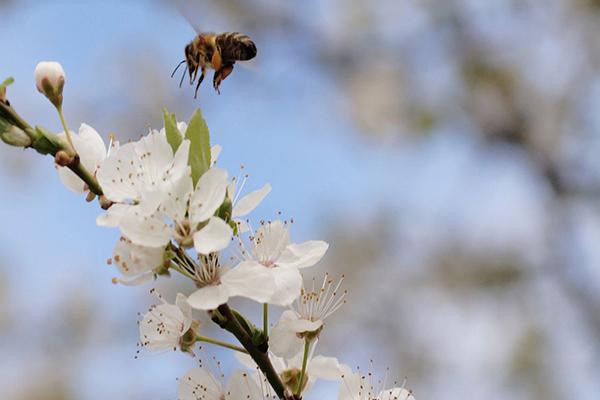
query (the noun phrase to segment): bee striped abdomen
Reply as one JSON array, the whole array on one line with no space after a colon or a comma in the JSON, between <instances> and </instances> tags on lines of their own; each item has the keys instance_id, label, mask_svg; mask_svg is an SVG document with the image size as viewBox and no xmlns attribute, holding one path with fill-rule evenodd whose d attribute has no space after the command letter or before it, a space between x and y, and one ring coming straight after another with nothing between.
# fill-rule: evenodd
<instances>
[{"instance_id":1,"label":"bee striped abdomen","mask_svg":"<svg viewBox=\"0 0 600 400\"><path fill-rule=\"evenodd\" d=\"M237 32L220 33L216 38L216 44L220 50L221 56L224 62L244 61L249 60L255 57L257 53L257 49L255 44L247 35Z\"/></svg>"}]
</instances>

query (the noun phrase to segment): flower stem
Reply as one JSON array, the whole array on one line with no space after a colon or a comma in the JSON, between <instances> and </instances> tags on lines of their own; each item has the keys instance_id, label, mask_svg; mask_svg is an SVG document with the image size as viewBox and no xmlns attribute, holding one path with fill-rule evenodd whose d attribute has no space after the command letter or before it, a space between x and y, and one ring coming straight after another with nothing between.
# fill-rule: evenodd
<instances>
[{"instance_id":1,"label":"flower stem","mask_svg":"<svg viewBox=\"0 0 600 400\"><path fill-rule=\"evenodd\" d=\"M299 397L301 393L307 365L311 341L309 338L305 338L304 352L303 356L302 367L299 380L297 386L296 390L295 395Z\"/></svg>"},{"instance_id":2,"label":"flower stem","mask_svg":"<svg viewBox=\"0 0 600 400\"><path fill-rule=\"evenodd\" d=\"M196 340L216 345L234 350L240 352L247 354L248 354L248 351L241 347L225 342L221 341L211 338L199 335L196 335Z\"/></svg>"},{"instance_id":3,"label":"flower stem","mask_svg":"<svg viewBox=\"0 0 600 400\"><path fill-rule=\"evenodd\" d=\"M57 108L57 112L58 112L61 123L64 130L70 147L73 155L77 154L77 153L73 144L70 132L67 126L66 121L63 114L62 107L62 106L58 107Z\"/></svg>"},{"instance_id":4,"label":"flower stem","mask_svg":"<svg viewBox=\"0 0 600 400\"><path fill-rule=\"evenodd\" d=\"M268 339L268 303L264 303L263 306L263 331L266 339L267 337Z\"/></svg>"}]
</instances>

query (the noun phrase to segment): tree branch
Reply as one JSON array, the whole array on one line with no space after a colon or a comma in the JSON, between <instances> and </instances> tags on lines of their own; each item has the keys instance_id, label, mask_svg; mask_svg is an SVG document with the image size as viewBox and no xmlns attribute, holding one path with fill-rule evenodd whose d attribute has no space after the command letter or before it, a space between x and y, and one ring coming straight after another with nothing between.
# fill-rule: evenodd
<instances>
[{"instance_id":1,"label":"tree branch","mask_svg":"<svg viewBox=\"0 0 600 400\"><path fill-rule=\"evenodd\" d=\"M218 307L218 311L224 317L224 321L217 318L213 319L219 326L233 334L247 351L263 373L279 398L285 400L301 400L301 397L295 396L292 393L283 383L279 375L274 368L268 356L267 352L260 351L252 342L250 335L244 329L240 324L227 304L224 304Z\"/></svg>"}]
</instances>

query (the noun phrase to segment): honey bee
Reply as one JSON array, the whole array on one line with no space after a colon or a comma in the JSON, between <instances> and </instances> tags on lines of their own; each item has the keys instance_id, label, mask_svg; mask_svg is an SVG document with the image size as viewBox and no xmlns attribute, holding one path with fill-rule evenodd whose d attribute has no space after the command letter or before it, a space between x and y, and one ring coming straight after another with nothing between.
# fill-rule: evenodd
<instances>
[{"instance_id":1,"label":"honey bee","mask_svg":"<svg viewBox=\"0 0 600 400\"><path fill-rule=\"evenodd\" d=\"M232 72L236 61L246 61L255 57L257 53L257 49L255 44L247 35L237 32L226 32L222 33L199 33L185 48L185 59L179 63L171 75L172 78L177 70L182 64L186 64L186 71L189 73L190 85L193 85L196 80L199 70L200 74L196 85L194 98L196 98L200 86L205 76L206 70L208 67L215 71L213 77L213 87L220 95L220 85ZM180 81L181 86L185 77L185 70Z\"/></svg>"}]
</instances>

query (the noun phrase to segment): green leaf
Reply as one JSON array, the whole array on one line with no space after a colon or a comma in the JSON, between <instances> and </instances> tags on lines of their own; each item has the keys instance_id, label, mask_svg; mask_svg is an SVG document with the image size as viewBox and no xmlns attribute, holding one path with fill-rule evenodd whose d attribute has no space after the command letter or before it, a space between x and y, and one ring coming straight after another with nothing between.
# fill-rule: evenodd
<instances>
[{"instance_id":1,"label":"green leaf","mask_svg":"<svg viewBox=\"0 0 600 400\"><path fill-rule=\"evenodd\" d=\"M181 133L177 126L177 122L176 118L174 114L169 113L167 109L163 109L164 124L167 140L172 148L174 154L183 140Z\"/></svg>"},{"instance_id":2,"label":"green leaf","mask_svg":"<svg viewBox=\"0 0 600 400\"><path fill-rule=\"evenodd\" d=\"M209 169L211 157L209 131L206 123L202 116L201 110L197 109L192 116L185 134L185 136L190 142L189 162L192 172L192 179L195 186L202 175Z\"/></svg>"}]
</instances>

